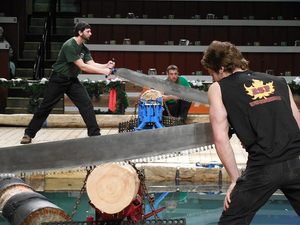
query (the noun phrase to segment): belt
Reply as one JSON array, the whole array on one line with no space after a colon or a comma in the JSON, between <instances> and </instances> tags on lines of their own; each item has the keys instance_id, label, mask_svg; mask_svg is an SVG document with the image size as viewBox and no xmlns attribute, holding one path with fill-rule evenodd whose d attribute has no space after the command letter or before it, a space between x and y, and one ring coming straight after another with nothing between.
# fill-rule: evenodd
<instances>
[{"instance_id":1,"label":"belt","mask_svg":"<svg viewBox=\"0 0 300 225\"><path fill-rule=\"evenodd\" d=\"M69 80L78 78L76 77L69 77L59 73L54 70L52 70L52 74L57 74L58 77Z\"/></svg>"}]
</instances>

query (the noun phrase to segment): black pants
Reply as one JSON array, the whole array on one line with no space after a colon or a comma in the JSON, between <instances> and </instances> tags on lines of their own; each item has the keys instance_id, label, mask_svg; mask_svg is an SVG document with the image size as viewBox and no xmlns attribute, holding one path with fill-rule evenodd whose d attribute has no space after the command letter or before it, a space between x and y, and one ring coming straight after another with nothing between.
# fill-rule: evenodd
<instances>
[{"instance_id":1,"label":"black pants","mask_svg":"<svg viewBox=\"0 0 300 225\"><path fill-rule=\"evenodd\" d=\"M300 156L293 158L293 159L278 163L260 166L248 166L242 176L238 180L230 196L231 202L228 209L222 213L222 215L218 224L221 225L249 225L256 213L269 199L278 188L283 192L298 215L300 216Z\"/></svg>"},{"instance_id":2,"label":"black pants","mask_svg":"<svg viewBox=\"0 0 300 225\"><path fill-rule=\"evenodd\" d=\"M184 119L186 119L188 114L188 112L191 106L191 102L189 102L181 100L177 100L176 103L166 103L167 106L169 110L171 115L174 117L180 117ZM166 107L164 106L163 116L168 116L168 113Z\"/></svg>"},{"instance_id":3,"label":"black pants","mask_svg":"<svg viewBox=\"0 0 300 225\"><path fill-rule=\"evenodd\" d=\"M93 136L100 135L100 129L97 123L93 106L92 102L86 90L82 85L77 77L71 78L66 77L57 73L54 70L52 73L45 92L43 101L41 103L34 115L28 126L25 130L25 134L29 135L32 138L34 138L36 134L41 128L44 122L47 118L51 111L64 95L65 92L67 95L78 109L83 119L86 124L88 131L88 136Z\"/></svg>"}]
</instances>

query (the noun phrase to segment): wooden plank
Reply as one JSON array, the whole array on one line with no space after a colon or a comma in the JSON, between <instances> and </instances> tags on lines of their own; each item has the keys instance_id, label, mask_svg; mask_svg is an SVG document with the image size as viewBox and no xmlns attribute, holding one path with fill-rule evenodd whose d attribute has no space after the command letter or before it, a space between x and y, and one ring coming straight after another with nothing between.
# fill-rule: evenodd
<instances>
[{"instance_id":1,"label":"wooden plank","mask_svg":"<svg viewBox=\"0 0 300 225\"><path fill-rule=\"evenodd\" d=\"M51 141L56 141L60 135L62 135L64 131L62 129L56 128L54 128L51 130L55 132L51 132L48 136L48 140Z\"/></svg>"},{"instance_id":2,"label":"wooden plank","mask_svg":"<svg viewBox=\"0 0 300 225\"><path fill-rule=\"evenodd\" d=\"M82 177L77 179L75 178L69 179L71 178L62 178L52 179L54 178L45 179L44 191L48 192L57 191L80 191L83 185L84 177L86 176L82 176Z\"/></svg>"},{"instance_id":3,"label":"wooden plank","mask_svg":"<svg viewBox=\"0 0 300 225\"><path fill-rule=\"evenodd\" d=\"M74 128L62 128L62 132L63 131L61 135L57 138L57 141L62 140L68 139L67 138L68 136L71 131L73 131Z\"/></svg>"},{"instance_id":4,"label":"wooden plank","mask_svg":"<svg viewBox=\"0 0 300 225\"><path fill-rule=\"evenodd\" d=\"M34 143L38 143L47 142L50 140L47 140L49 129L52 129L50 128L44 128L46 129L41 129L36 135L34 139Z\"/></svg>"},{"instance_id":5,"label":"wooden plank","mask_svg":"<svg viewBox=\"0 0 300 225\"><path fill-rule=\"evenodd\" d=\"M87 130L88 129L82 129L81 132L80 131L77 137L78 138L83 138L88 137ZM102 133L102 128L100 133L102 134L100 135L104 135Z\"/></svg>"},{"instance_id":6,"label":"wooden plank","mask_svg":"<svg viewBox=\"0 0 300 225\"><path fill-rule=\"evenodd\" d=\"M2 137L1 135L2 139L6 139L10 137L12 134L13 136L14 130L15 129L10 129L6 131L7 132L2 135Z\"/></svg>"},{"instance_id":7,"label":"wooden plank","mask_svg":"<svg viewBox=\"0 0 300 225\"><path fill-rule=\"evenodd\" d=\"M4 129L5 133L3 134L3 131L1 134L0 146L3 147L13 146L18 145L20 141L24 134L24 130L23 128L15 129L17 128L13 128L9 129ZM8 132L9 136L4 135L5 134L7 134Z\"/></svg>"},{"instance_id":8,"label":"wooden plank","mask_svg":"<svg viewBox=\"0 0 300 225\"><path fill-rule=\"evenodd\" d=\"M80 133L81 133L84 128L76 128L74 129L70 132L68 136L66 136L66 139L76 139Z\"/></svg>"},{"instance_id":9,"label":"wooden plank","mask_svg":"<svg viewBox=\"0 0 300 225\"><path fill-rule=\"evenodd\" d=\"M114 128L110 128L110 129L107 135L116 134L118 134L118 132L119 134L118 129Z\"/></svg>"},{"instance_id":10,"label":"wooden plank","mask_svg":"<svg viewBox=\"0 0 300 225\"><path fill-rule=\"evenodd\" d=\"M110 129L111 128L104 128L102 129L101 130L101 135L107 135L109 133Z\"/></svg>"}]
</instances>

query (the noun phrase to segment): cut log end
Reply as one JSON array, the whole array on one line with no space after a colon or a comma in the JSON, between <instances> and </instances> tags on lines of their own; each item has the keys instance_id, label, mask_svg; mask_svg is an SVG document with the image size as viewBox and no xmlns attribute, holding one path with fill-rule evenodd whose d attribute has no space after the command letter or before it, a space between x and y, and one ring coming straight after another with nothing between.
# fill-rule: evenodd
<instances>
[{"instance_id":1,"label":"cut log end","mask_svg":"<svg viewBox=\"0 0 300 225\"><path fill-rule=\"evenodd\" d=\"M136 198L138 191L140 183L138 176L135 170L130 165L122 166L115 164L105 164L96 168L90 175L87 181L87 193L90 200L93 205L99 210L108 214L113 214L117 213L121 211L125 208Z\"/></svg>"}]
</instances>

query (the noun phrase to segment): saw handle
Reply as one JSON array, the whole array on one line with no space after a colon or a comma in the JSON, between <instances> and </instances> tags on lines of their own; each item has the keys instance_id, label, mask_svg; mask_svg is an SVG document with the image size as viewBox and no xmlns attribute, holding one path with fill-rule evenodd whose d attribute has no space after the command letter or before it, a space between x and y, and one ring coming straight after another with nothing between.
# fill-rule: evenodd
<instances>
[{"instance_id":1,"label":"saw handle","mask_svg":"<svg viewBox=\"0 0 300 225\"><path fill-rule=\"evenodd\" d=\"M112 73L116 70L114 68L110 68L112 72ZM109 61L115 62L115 59L113 58ZM109 77L107 76L109 75L105 75L105 78Z\"/></svg>"}]
</instances>

